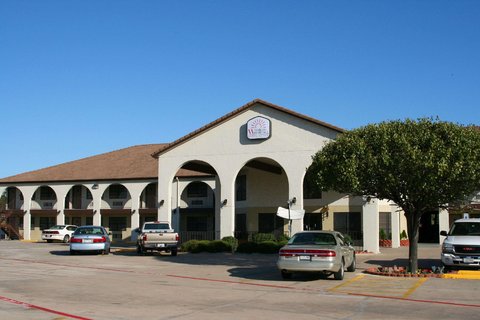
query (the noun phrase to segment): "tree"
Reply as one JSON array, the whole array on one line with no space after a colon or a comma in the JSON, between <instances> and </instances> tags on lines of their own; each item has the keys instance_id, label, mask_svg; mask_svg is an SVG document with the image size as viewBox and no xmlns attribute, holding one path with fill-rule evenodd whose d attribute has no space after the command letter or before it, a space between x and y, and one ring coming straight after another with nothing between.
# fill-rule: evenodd
<instances>
[{"instance_id":1,"label":"tree","mask_svg":"<svg viewBox=\"0 0 480 320\"><path fill-rule=\"evenodd\" d=\"M418 268L417 254L420 219L423 213L441 208L465 198L480 188L480 129L471 127L426 118L417 120L391 121L368 125L342 134L338 139L328 144L313 156L313 163L311 169L315 174L317 186L323 190L330 190L355 195L368 195L393 201L403 210L407 221L407 232L410 240L409 251L409 271L416 272Z\"/></svg>"}]
</instances>

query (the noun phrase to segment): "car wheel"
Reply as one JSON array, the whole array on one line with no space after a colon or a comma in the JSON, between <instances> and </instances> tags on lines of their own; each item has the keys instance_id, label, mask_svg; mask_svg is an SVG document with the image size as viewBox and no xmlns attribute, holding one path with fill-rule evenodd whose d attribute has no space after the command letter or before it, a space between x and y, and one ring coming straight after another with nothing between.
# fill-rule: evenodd
<instances>
[{"instance_id":1,"label":"car wheel","mask_svg":"<svg viewBox=\"0 0 480 320\"><path fill-rule=\"evenodd\" d=\"M344 276L344 260L342 259L341 265L340 269L336 272L334 272L334 279L337 280L343 280Z\"/></svg>"},{"instance_id":2,"label":"car wheel","mask_svg":"<svg viewBox=\"0 0 480 320\"><path fill-rule=\"evenodd\" d=\"M108 248L107 250L103 250L102 254L104 255L108 255L110 250Z\"/></svg>"},{"instance_id":3,"label":"car wheel","mask_svg":"<svg viewBox=\"0 0 480 320\"><path fill-rule=\"evenodd\" d=\"M353 255L353 259L351 264L349 264L351 265L347 267L347 271L350 272L354 272L356 269L356 259L355 255Z\"/></svg>"},{"instance_id":4,"label":"car wheel","mask_svg":"<svg viewBox=\"0 0 480 320\"><path fill-rule=\"evenodd\" d=\"M139 254L143 254L145 253L145 249L140 245L137 245L137 253Z\"/></svg>"},{"instance_id":5,"label":"car wheel","mask_svg":"<svg viewBox=\"0 0 480 320\"><path fill-rule=\"evenodd\" d=\"M47 241L46 239L47 243L52 243L53 240L49 239Z\"/></svg>"},{"instance_id":6,"label":"car wheel","mask_svg":"<svg viewBox=\"0 0 480 320\"><path fill-rule=\"evenodd\" d=\"M177 256L177 249L172 249L171 252L171 256Z\"/></svg>"},{"instance_id":7,"label":"car wheel","mask_svg":"<svg viewBox=\"0 0 480 320\"><path fill-rule=\"evenodd\" d=\"M292 277L292 273L288 272L284 270L282 270L281 273L282 278L285 279L291 279Z\"/></svg>"},{"instance_id":8,"label":"car wheel","mask_svg":"<svg viewBox=\"0 0 480 320\"><path fill-rule=\"evenodd\" d=\"M68 243L70 240L70 236L69 235L65 235L65 237L63 239L63 243Z\"/></svg>"},{"instance_id":9,"label":"car wheel","mask_svg":"<svg viewBox=\"0 0 480 320\"><path fill-rule=\"evenodd\" d=\"M74 250L70 250L70 255L75 255L76 253Z\"/></svg>"}]
</instances>

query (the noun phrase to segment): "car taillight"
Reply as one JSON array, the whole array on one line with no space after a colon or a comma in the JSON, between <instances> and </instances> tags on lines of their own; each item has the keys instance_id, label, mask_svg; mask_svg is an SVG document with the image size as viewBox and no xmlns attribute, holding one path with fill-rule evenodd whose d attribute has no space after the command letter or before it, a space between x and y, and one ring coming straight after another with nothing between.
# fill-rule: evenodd
<instances>
[{"instance_id":1,"label":"car taillight","mask_svg":"<svg viewBox=\"0 0 480 320\"><path fill-rule=\"evenodd\" d=\"M59 234L59 231L54 231L52 232L50 233L52 234Z\"/></svg>"},{"instance_id":2,"label":"car taillight","mask_svg":"<svg viewBox=\"0 0 480 320\"><path fill-rule=\"evenodd\" d=\"M176 236L176 241L179 241L180 239L178 233Z\"/></svg>"},{"instance_id":3,"label":"car taillight","mask_svg":"<svg viewBox=\"0 0 480 320\"><path fill-rule=\"evenodd\" d=\"M332 250L314 249L307 249L309 250L301 249L283 249L279 251L279 255L282 256L289 257L302 255L309 254L307 255L312 255L318 257L334 257L336 256L336 252Z\"/></svg>"},{"instance_id":4,"label":"car taillight","mask_svg":"<svg viewBox=\"0 0 480 320\"><path fill-rule=\"evenodd\" d=\"M70 240L71 243L82 243L82 239L80 238L76 238L72 237Z\"/></svg>"},{"instance_id":5,"label":"car taillight","mask_svg":"<svg viewBox=\"0 0 480 320\"><path fill-rule=\"evenodd\" d=\"M143 241L147 241L147 236L145 233L142 238Z\"/></svg>"},{"instance_id":6,"label":"car taillight","mask_svg":"<svg viewBox=\"0 0 480 320\"><path fill-rule=\"evenodd\" d=\"M102 238L97 238L93 239L93 242L96 243L102 243L106 242L106 237L104 236L100 237Z\"/></svg>"}]
</instances>

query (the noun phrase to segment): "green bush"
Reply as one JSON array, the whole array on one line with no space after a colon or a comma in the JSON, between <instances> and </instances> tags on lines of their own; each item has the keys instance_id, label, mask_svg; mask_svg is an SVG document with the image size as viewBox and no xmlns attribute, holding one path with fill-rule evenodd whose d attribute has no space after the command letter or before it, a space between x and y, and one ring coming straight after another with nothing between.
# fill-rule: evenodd
<instances>
[{"instance_id":1,"label":"green bush","mask_svg":"<svg viewBox=\"0 0 480 320\"><path fill-rule=\"evenodd\" d=\"M384 229L380 229L379 232L379 237L381 240L385 240L387 239L387 235Z\"/></svg>"},{"instance_id":2,"label":"green bush","mask_svg":"<svg viewBox=\"0 0 480 320\"><path fill-rule=\"evenodd\" d=\"M408 238L407 234L405 230L402 230L401 235L400 233L400 238L401 240L405 240L408 239Z\"/></svg>"},{"instance_id":3,"label":"green bush","mask_svg":"<svg viewBox=\"0 0 480 320\"><path fill-rule=\"evenodd\" d=\"M231 251L231 246L227 243L221 240L214 240L209 242L207 248L207 252L215 253L216 252L220 252Z\"/></svg>"},{"instance_id":4,"label":"green bush","mask_svg":"<svg viewBox=\"0 0 480 320\"><path fill-rule=\"evenodd\" d=\"M191 252L192 248L198 246L198 240L189 240L189 241L182 243L180 247L180 250L184 252Z\"/></svg>"},{"instance_id":5,"label":"green bush","mask_svg":"<svg viewBox=\"0 0 480 320\"><path fill-rule=\"evenodd\" d=\"M276 239L274 235L270 233L256 233L258 234L254 234L252 238L253 242L258 243L260 243L266 241L276 241Z\"/></svg>"},{"instance_id":6,"label":"green bush","mask_svg":"<svg viewBox=\"0 0 480 320\"><path fill-rule=\"evenodd\" d=\"M275 241L264 241L257 244L257 252L260 253L264 253L269 254L274 253L278 253L280 247L278 243Z\"/></svg>"},{"instance_id":7,"label":"green bush","mask_svg":"<svg viewBox=\"0 0 480 320\"><path fill-rule=\"evenodd\" d=\"M232 253L236 251L238 247L238 241L235 237L231 236L227 236L229 237L225 237L221 239L230 246L230 249Z\"/></svg>"},{"instance_id":8,"label":"green bush","mask_svg":"<svg viewBox=\"0 0 480 320\"><path fill-rule=\"evenodd\" d=\"M250 253L257 252L257 243L253 242L246 242L238 245L237 252L242 253Z\"/></svg>"},{"instance_id":9,"label":"green bush","mask_svg":"<svg viewBox=\"0 0 480 320\"><path fill-rule=\"evenodd\" d=\"M287 241L291 238L284 234L281 235L276 239L279 242L286 242L284 243L289 242Z\"/></svg>"},{"instance_id":10,"label":"green bush","mask_svg":"<svg viewBox=\"0 0 480 320\"><path fill-rule=\"evenodd\" d=\"M209 251L210 243L210 241L208 240L201 240L197 242L196 245L192 246L190 251L188 252L195 253L205 252Z\"/></svg>"}]
</instances>

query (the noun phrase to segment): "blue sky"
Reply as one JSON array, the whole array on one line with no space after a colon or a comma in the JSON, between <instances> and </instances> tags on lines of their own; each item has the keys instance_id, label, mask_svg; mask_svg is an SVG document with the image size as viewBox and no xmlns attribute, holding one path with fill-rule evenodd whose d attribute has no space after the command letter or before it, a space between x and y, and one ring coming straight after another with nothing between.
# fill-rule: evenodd
<instances>
[{"instance_id":1,"label":"blue sky","mask_svg":"<svg viewBox=\"0 0 480 320\"><path fill-rule=\"evenodd\" d=\"M386 120L438 116L442 120L466 124L480 124L480 1L320 1L243 0L239 1L129 1L1 0L0 5L0 87L1 135L0 178L138 144L171 142L256 98L260 98L346 129Z\"/></svg>"}]
</instances>

